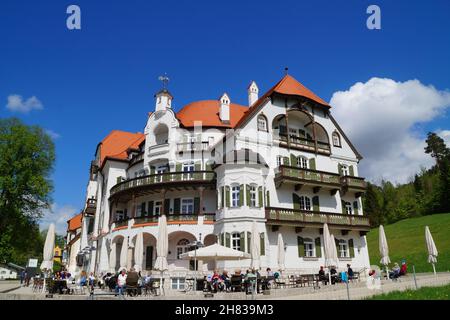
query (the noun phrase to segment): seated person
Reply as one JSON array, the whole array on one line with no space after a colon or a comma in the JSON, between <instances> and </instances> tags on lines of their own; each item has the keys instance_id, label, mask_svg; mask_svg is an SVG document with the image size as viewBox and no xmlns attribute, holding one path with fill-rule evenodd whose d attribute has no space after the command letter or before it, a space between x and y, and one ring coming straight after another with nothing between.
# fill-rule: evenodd
<instances>
[{"instance_id":1,"label":"seated person","mask_svg":"<svg viewBox=\"0 0 450 320\"><path fill-rule=\"evenodd\" d=\"M266 270L268 278L269 277L275 276L274 275L274 273L270 270L272 269L268 268Z\"/></svg>"},{"instance_id":2,"label":"seated person","mask_svg":"<svg viewBox=\"0 0 450 320\"><path fill-rule=\"evenodd\" d=\"M137 272L136 272L134 268L131 268L129 272L127 274L126 282L126 286L129 288L138 288L139 276Z\"/></svg>"},{"instance_id":3,"label":"seated person","mask_svg":"<svg viewBox=\"0 0 450 320\"><path fill-rule=\"evenodd\" d=\"M406 260L402 260L401 264L400 273L400 274L398 275L403 276L407 274L407 267Z\"/></svg>"},{"instance_id":4,"label":"seated person","mask_svg":"<svg viewBox=\"0 0 450 320\"><path fill-rule=\"evenodd\" d=\"M223 282L225 286L225 290L228 291L231 287L231 281L227 271L225 269L220 277Z\"/></svg>"},{"instance_id":5,"label":"seated person","mask_svg":"<svg viewBox=\"0 0 450 320\"><path fill-rule=\"evenodd\" d=\"M321 266L319 272L318 271L319 279L320 281L324 281L326 283L328 280L327 275L326 277L325 271L323 266Z\"/></svg>"},{"instance_id":6,"label":"seated person","mask_svg":"<svg viewBox=\"0 0 450 320\"><path fill-rule=\"evenodd\" d=\"M338 282L337 270L336 270L335 266L333 266L330 268L331 280L332 284L336 284L334 283Z\"/></svg>"},{"instance_id":7,"label":"seated person","mask_svg":"<svg viewBox=\"0 0 450 320\"><path fill-rule=\"evenodd\" d=\"M389 278L392 279L397 279L400 275L400 270L401 270L398 264L399 263L395 263L393 268L391 272L389 272Z\"/></svg>"},{"instance_id":8,"label":"seated person","mask_svg":"<svg viewBox=\"0 0 450 320\"><path fill-rule=\"evenodd\" d=\"M80 286L87 286L87 275L85 271L82 271L81 273L79 282Z\"/></svg>"}]
</instances>

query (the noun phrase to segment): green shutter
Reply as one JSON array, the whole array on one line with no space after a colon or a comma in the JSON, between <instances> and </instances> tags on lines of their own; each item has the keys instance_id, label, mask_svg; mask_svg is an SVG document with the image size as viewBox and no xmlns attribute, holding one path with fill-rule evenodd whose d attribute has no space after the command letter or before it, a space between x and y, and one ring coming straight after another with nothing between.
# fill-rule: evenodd
<instances>
[{"instance_id":1,"label":"green shutter","mask_svg":"<svg viewBox=\"0 0 450 320\"><path fill-rule=\"evenodd\" d=\"M164 214L168 215L170 210L170 199L165 199L164 202Z\"/></svg>"},{"instance_id":2,"label":"green shutter","mask_svg":"<svg viewBox=\"0 0 450 320\"><path fill-rule=\"evenodd\" d=\"M345 201L343 200L341 200L342 212L344 214L348 213L346 212L346 208Z\"/></svg>"},{"instance_id":3,"label":"green shutter","mask_svg":"<svg viewBox=\"0 0 450 320\"><path fill-rule=\"evenodd\" d=\"M245 232L241 232L240 235L240 251L245 251Z\"/></svg>"},{"instance_id":4,"label":"green shutter","mask_svg":"<svg viewBox=\"0 0 450 320\"><path fill-rule=\"evenodd\" d=\"M150 166L150 175L156 174L155 173L155 167L154 166Z\"/></svg>"},{"instance_id":5,"label":"green shutter","mask_svg":"<svg viewBox=\"0 0 450 320\"><path fill-rule=\"evenodd\" d=\"M265 255L265 235L264 233L260 233L260 255L263 256Z\"/></svg>"},{"instance_id":6,"label":"green shutter","mask_svg":"<svg viewBox=\"0 0 450 320\"><path fill-rule=\"evenodd\" d=\"M358 202L356 201L353 202L354 215L358 215L359 214L358 207Z\"/></svg>"},{"instance_id":7,"label":"green shutter","mask_svg":"<svg viewBox=\"0 0 450 320\"><path fill-rule=\"evenodd\" d=\"M298 253L299 257L303 257L305 256L304 241L302 237L298 236L297 238L298 246Z\"/></svg>"},{"instance_id":8,"label":"green shutter","mask_svg":"<svg viewBox=\"0 0 450 320\"><path fill-rule=\"evenodd\" d=\"M246 205L250 207L250 185L245 185L246 201Z\"/></svg>"},{"instance_id":9,"label":"green shutter","mask_svg":"<svg viewBox=\"0 0 450 320\"><path fill-rule=\"evenodd\" d=\"M316 257L320 258L322 256L321 251L321 238L319 237L315 239L315 243Z\"/></svg>"},{"instance_id":10,"label":"green shutter","mask_svg":"<svg viewBox=\"0 0 450 320\"><path fill-rule=\"evenodd\" d=\"M290 166L289 157L283 157L283 165L288 166Z\"/></svg>"},{"instance_id":11,"label":"green shutter","mask_svg":"<svg viewBox=\"0 0 450 320\"><path fill-rule=\"evenodd\" d=\"M311 158L310 160L309 158L309 169L314 170L316 170L316 163L315 158Z\"/></svg>"},{"instance_id":12,"label":"green shutter","mask_svg":"<svg viewBox=\"0 0 450 320\"><path fill-rule=\"evenodd\" d=\"M349 239L348 241L349 247L350 257L353 258L355 257L355 252L354 243L353 239Z\"/></svg>"},{"instance_id":13,"label":"green shutter","mask_svg":"<svg viewBox=\"0 0 450 320\"><path fill-rule=\"evenodd\" d=\"M198 215L199 213L200 215L200 199L199 197L195 197L194 200L194 213Z\"/></svg>"},{"instance_id":14,"label":"green shutter","mask_svg":"<svg viewBox=\"0 0 450 320\"><path fill-rule=\"evenodd\" d=\"M247 253L250 253L251 249L251 232L247 232Z\"/></svg>"},{"instance_id":15,"label":"green shutter","mask_svg":"<svg viewBox=\"0 0 450 320\"><path fill-rule=\"evenodd\" d=\"M231 237L230 233L225 233L225 246L230 248L231 246L230 240L231 242Z\"/></svg>"},{"instance_id":16,"label":"green shutter","mask_svg":"<svg viewBox=\"0 0 450 320\"><path fill-rule=\"evenodd\" d=\"M194 167L194 172L195 170L193 177L194 175L194 180L201 180L202 178L202 173L198 172L201 171L201 162L199 161L197 162L195 162Z\"/></svg>"},{"instance_id":17,"label":"green shutter","mask_svg":"<svg viewBox=\"0 0 450 320\"><path fill-rule=\"evenodd\" d=\"M338 164L338 169L339 175L343 176L341 175L343 175L342 166L341 164Z\"/></svg>"},{"instance_id":18,"label":"green shutter","mask_svg":"<svg viewBox=\"0 0 450 320\"><path fill-rule=\"evenodd\" d=\"M297 159L293 154L290 154L290 160L291 166L296 167L298 166Z\"/></svg>"},{"instance_id":19,"label":"green shutter","mask_svg":"<svg viewBox=\"0 0 450 320\"><path fill-rule=\"evenodd\" d=\"M315 211L319 212L320 210L319 198L318 196L314 196L312 199L313 205L313 211Z\"/></svg>"},{"instance_id":20,"label":"green shutter","mask_svg":"<svg viewBox=\"0 0 450 320\"><path fill-rule=\"evenodd\" d=\"M263 207L263 195L262 188L260 185L258 188L258 205L259 207Z\"/></svg>"},{"instance_id":21,"label":"green shutter","mask_svg":"<svg viewBox=\"0 0 450 320\"><path fill-rule=\"evenodd\" d=\"M148 201L148 216L149 216L153 215L154 209L154 201L150 201L149 203Z\"/></svg>"},{"instance_id":22,"label":"green shutter","mask_svg":"<svg viewBox=\"0 0 450 320\"><path fill-rule=\"evenodd\" d=\"M231 206L230 201L230 187L228 186L225 187L225 191L226 207L230 208L229 207Z\"/></svg>"},{"instance_id":23,"label":"green shutter","mask_svg":"<svg viewBox=\"0 0 450 320\"><path fill-rule=\"evenodd\" d=\"M353 165L350 165L349 168L349 174L350 176L354 176L354 169Z\"/></svg>"},{"instance_id":24,"label":"green shutter","mask_svg":"<svg viewBox=\"0 0 450 320\"><path fill-rule=\"evenodd\" d=\"M239 207L240 207L244 206L244 186L242 183L239 188Z\"/></svg>"},{"instance_id":25,"label":"green shutter","mask_svg":"<svg viewBox=\"0 0 450 320\"><path fill-rule=\"evenodd\" d=\"M205 164L205 170L208 171L212 171L212 163L213 162L209 161Z\"/></svg>"},{"instance_id":26,"label":"green shutter","mask_svg":"<svg viewBox=\"0 0 450 320\"><path fill-rule=\"evenodd\" d=\"M176 166L175 171L178 172L182 172L182 163L176 163ZM182 174L180 173L181 174L177 174L175 175L176 179L177 180L181 180L182 178Z\"/></svg>"},{"instance_id":27,"label":"green shutter","mask_svg":"<svg viewBox=\"0 0 450 320\"><path fill-rule=\"evenodd\" d=\"M180 214L181 213L180 210L180 198L175 198L174 201L174 212L172 213L176 214Z\"/></svg>"},{"instance_id":28,"label":"green shutter","mask_svg":"<svg viewBox=\"0 0 450 320\"><path fill-rule=\"evenodd\" d=\"M220 190L221 194L220 195L221 200L220 203L220 208L224 208L225 206L225 189L223 185Z\"/></svg>"},{"instance_id":29,"label":"green shutter","mask_svg":"<svg viewBox=\"0 0 450 320\"><path fill-rule=\"evenodd\" d=\"M338 256L339 257L340 257L339 248L339 239L335 238L336 251Z\"/></svg>"},{"instance_id":30,"label":"green shutter","mask_svg":"<svg viewBox=\"0 0 450 320\"><path fill-rule=\"evenodd\" d=\"M293 199L294 210L300 210L300 198L297 194L293 193L292 195Z\"/></svg>"},{"instance_id":31,"label":"green shutter","mask_svg":"<svg viewBox=\"0 0 450 320\"><path fill-rule=\"evenodd\" d=\"M266 193L266 207L270 207L270 193L268 190Z\"/></svg>"},{"instance_id":32,"label":"green shutter","mask_svg":"<svg viewBox=\"0 0 450 320\"><path fill-rule=\"evenodd\" d=\"M122 176L121 178L120 176L116 178L116 184L118 184L122 182Z\"/></svg>"}]
</instances>

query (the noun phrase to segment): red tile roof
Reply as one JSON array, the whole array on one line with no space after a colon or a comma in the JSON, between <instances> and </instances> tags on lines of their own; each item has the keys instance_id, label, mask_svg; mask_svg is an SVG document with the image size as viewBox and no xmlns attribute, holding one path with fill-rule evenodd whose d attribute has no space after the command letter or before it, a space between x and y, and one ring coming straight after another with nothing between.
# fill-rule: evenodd
<instances>
[{"instance_id":1,"label":"red tile roof","mask_svg":"<svg viewBox=\"0 0 450 320\"><path fill-rule=\"evenodd\" d=\"M68 225L68 231L74 231L80 228L81 228L82 218L82 213L80 213L67 221Z\"/></svg>"},{"instance_id":2,"label":"red tile roof","mask_svg":"<svg viewBox=\"0 0 450 320\"><path fill-rule=\"evenodd\" d=\"M122 131L117 130L113 130L108 136L103 139L99 146L100 158L100 166L102 166L105 158L108 158L124 160L128 158L127 149L138 149L141 142L145 139L145 135L141 133L133 133Z\"/></svg>"}]
</instances>

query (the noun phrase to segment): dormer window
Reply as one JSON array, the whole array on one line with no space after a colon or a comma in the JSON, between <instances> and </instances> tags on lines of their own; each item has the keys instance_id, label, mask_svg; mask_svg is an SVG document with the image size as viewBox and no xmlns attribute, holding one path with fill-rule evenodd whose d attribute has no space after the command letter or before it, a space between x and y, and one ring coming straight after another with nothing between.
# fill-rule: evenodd
<instances>
[{"instance_id":1,"label":"dormer window","mask_svg":"<svg viewBox=\"0 0 450 320\"><path fill-rule=\"evenodd\" d=\"M267 128L267 120L265 116L263 115L259 115L257 120L258 126L258 131L268 131Z\"/></svg>"},{"instance_id":2,"label":"dormer window","mask_svg":"<svg viewBox=\"0 0 450 320\"><path fill-rule=\"evenodd\" d=\"M335 131L336 132L333 132L332 136L333 146L337 147L341 147L341 139L339 134Z\"/></svg>"}]
</instances>

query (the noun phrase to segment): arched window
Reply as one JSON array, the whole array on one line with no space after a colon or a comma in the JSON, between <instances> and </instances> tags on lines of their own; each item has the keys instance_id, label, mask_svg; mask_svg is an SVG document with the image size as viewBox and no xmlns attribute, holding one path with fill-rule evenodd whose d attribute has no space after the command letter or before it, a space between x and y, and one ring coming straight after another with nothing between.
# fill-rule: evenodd
<instances>
[{"instance_id":1,"label":"arched window","mask_svg":"<svg viewBox=\"0 0 450 320\"><path fill-rule=\"evenodd\" d=\"M257 120L258 126L258 131L268 131L267 128L267 118L263 115L259 115Z\"/></svg>"},{"instance_id":2,"label":"arched window","mask_svg":"<svg viewBox=\"0 0 450 320\"><path fill-rule=\"evenodd\" d=\"M181 254L189 251L189 240L185 239L182 239L178 241L177 246L177 259L180 259L180 256Z\"/></svg>"},{"instance_id":3,"label":"arched window","mask_svg":"<svg viewBox=\"0 0 450 320\"><path fill-rule=\"evenodd\" d=\"M305 258L306 257L315 257L315 243L312 239L308 238L305 238L304 241Z\"/></svg>"},{"instance_id":4,"label":"arched window","mask_svg":"<svg viewBox=\"0 0 450 320\"><path fill-rule=\"evenodd\" d=\"M308 159L306 157L300 156L298 157L297 158L297 166L304 169L308 169Z\"/></svg>"},{"instance_id":5,"label":"arched window","mask_svg":"<svg viewBox=\"0 0 450 320\"><path fill-rule=\"evenodd\" d=\"M304 196L300 196L300 208L301 210L305 210L310 211L311 209L311 201L309 197Z\"/></svg>"},{"instance_id":6,"label":"arched window","mask_svg":"<svg viewBox=\"0 0 450 320\"><path fill-rule=\"evenodd\" d=\"M231 236L232 249L241 251L241 243L240 238L241 240L240 233L236 232L233 232Z\"/></svg>"},{"instance_id":7,"label":"arched window","mask_svg":"<svg viewBox=\"0 0 450 320\"><path fill-rule=\"evenodd\" d=\"M339 134L335 131L336 132L333 132L332 136L333 146L337 147L341 147L341 139Z\"/></svg>"}]
</instances>

